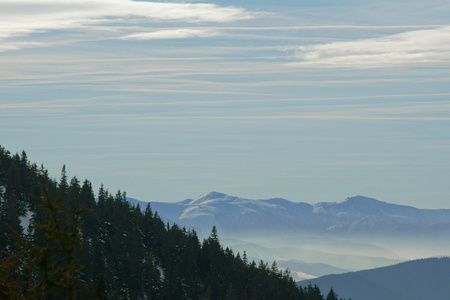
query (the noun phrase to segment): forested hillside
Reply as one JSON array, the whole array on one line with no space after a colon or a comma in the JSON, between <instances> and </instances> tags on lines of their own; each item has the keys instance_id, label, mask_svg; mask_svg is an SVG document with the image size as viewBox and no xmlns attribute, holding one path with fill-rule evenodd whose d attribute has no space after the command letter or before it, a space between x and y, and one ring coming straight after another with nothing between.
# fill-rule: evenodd
<instances>
[{"instance_id":1,"label":"forested hillside","mask_svg":"<svg viewBox=\"0 0 450 300\"><path fill-rule=\"evenodd\" d=\"M302 282L308 284L311 282L324 289L333 287L340 291L340 295L351 295L352 299L357 300L394 300L405 299L412 300L435 299L449 299L450 288L447 282L450 277L450 257L435 257L433 258L419 259L385 267L342 274L329 275Z\"/></svg>"},{"instance_id":2,"label":"forested hillside","mask_svg":"<svg viewBox=\"0 0 450 300\"><path fill-rule=\"evenodd\" d=\"M246 253L235 253L229 248L223 249L216 231L213 227L209 238L200 241L195 231L185 229L173 224L165 224L149 205L144 209L130 205L126 200L126 193L119 191L113 196L102 186L99 190L97 203L89 180L81 182L75 177L68 180L64 166L59 180L51 179L46 168L30 163L25 152L13 155L0 146L0 247L1 251L0 278L0 298L11 299L32 296L39 299L45 294L47 299L75 298L80 299L307 299L324 299L317 287L298 288L288 271L281 272L274 263L270 266L264 262L247 261ZM326 299L337 299L332 290ZM81 209L76 203L89 210ZM19 233L15 239L13 232Z\"/></svg>"}]
</instances>

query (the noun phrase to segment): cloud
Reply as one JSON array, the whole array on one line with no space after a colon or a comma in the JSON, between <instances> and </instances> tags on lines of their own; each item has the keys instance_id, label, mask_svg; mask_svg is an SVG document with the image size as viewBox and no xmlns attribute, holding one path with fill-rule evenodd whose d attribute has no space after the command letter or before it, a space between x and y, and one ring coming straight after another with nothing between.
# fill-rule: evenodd
<instances>
[{"instance_id":1,"label":"cloud","mask_svg":"<svg viewBox=\"0 0 450 300\"><path fill-rule=\"evenodd\" d=\"M142 40L163 39L173 39L196 38L204 38L218 36L222 34L218 31L207 29L199 29L179 28L180 29L157 30L159 31L135 33L121 37L121 39L130 40Z\"/></svg>"},{"instance_id":2,"label":"cloud","mask_svg":"<svg viewBox=\"0 0 450 300\"><path fill-rule=\"evenodd\" d=\"M293 65L316 67L370 68L411 66L448 64L450 61L450 26L433 29L412 31L373 39L363 39L359 40L302 46L297 48L297 57L302 60Z\"/></svg>"},{"instance_id":3,"label":"cloud","mask_svg":"<svg viewBox=\"0 0 450 300\"><path fill-rule=\"evenodd\" d=\"M335 166L346 166L355 167L366 166L364 167L371 166L380 166L392 164L392 163L383 162L377 161L346 161L344 162L340 162L330 163L330 165Z\"/></svg>"},{"instance_id":4,"label":"cloud","mask_svg":"<svg viewBox=\"0 0 450 300\"><path fill-rule=\"evenodd\" d=\"M76 1L68 0L51 1L47 0L5 0L0 2L0 42L2 46L1 51L20 48L20 45L10 39L56 30L91 29L97 30L106 24L129 24L139 22L152 22L169 21L194 23L207 22L224 23L253 18L253 14L241 8L229 7L222 7L214 4L198 3L177 3L122 0L80 0ZM204 38L206 31L197 33ZM127 30L125 25L121 30Z\"/></svg>"},{"instance_id":5,"label":"cloud","mask_svg":"<svg viewBox=\"0 0 450 300\"><path fill-rule=\"evenodd\" d=\"M362 29L367 30L381 30L404 29L409 29L413 28L415 29L436 28L446 26L444 25L310 25L306 26L276 26L266 27L262 26L256 27L218 27L213 28L224 30L231 30L254 31L297 31L316 30L331 29L329 30L340 29L353 29L358 30Z\"/></svg>"},{"instance_id":6,"label":"cloud","mask_svg":"<svg viewBox=\"0 0 450 300\"><path fill-rule=\"evenodd\" d=\"M11 42L7 43L1 43L0 46L0 52L15 50L18 50L24 48L33 48L37 47L44 46L44 43L34 42ZM0 38L0 42L2 41Z\"/></svg>"},{"instance_id":7,"label":"cloud","mask_svg":"<svg viewBox=\"0 0 450 300\"><path fill-rule=\"evenodd\" d=\"M379 116L364 116L344 115L322 114L309 114L307 115L268 115L236 116L172 116L152 117L138 117L133 119L140 120L189 120L193 119L204 120L212 119L221 120L293 120L297 119L316 120L360 120L383 121L389 120L392 121L450 121L450 117L413 117Z\"/></svg>"}]
</instances>

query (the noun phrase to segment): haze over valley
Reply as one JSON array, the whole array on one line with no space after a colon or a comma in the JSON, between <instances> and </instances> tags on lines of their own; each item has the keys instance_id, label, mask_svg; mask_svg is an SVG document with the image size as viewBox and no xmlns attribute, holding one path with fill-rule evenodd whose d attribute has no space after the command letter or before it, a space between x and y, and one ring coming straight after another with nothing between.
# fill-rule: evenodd
<instances>
[{"instance_id":1,"label":"haze over valley","mask_svg":"<svg viewBox=\"0 0 450 300\"><path fill-rule=\"evenodd\" d=\"M206 238L210 233L212 226L216 227L224 244L241 253L245 250L249 256L257 260L276 261L292 271L296 279L307 279L329 274L380 267L415 259L449 255L450 243L447 238L450 231L450 210L444 209L436 210L418 209L413 207L388 203L362 196L349 197L339 202L325 202L313 204L292 202L284 199L250 200L214 192L202 196L174 203L150 202L151 206L165 221L196 230L200 237ZM143 209L147 203L130 199L131 203L139 204Z\"/></svg>"}]
</instances>

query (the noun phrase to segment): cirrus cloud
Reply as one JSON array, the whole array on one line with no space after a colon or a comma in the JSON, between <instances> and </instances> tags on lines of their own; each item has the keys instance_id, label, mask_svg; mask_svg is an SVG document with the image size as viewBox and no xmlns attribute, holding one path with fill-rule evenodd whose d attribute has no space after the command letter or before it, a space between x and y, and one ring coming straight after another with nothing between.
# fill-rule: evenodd
<instances>
[{"instance_id":1,"label":"cirrus cloud","mask_svg":"<svg viewBox=\"0 0 450 300\"><path fill-rule=\"evenodd\" d=\"M224 23L253 18L253 14L243 9L234 7L222 7L214 4L198 3L140 2L128 0L80 0L76 1L66 0L53 1L45 0L5 0L0 2L0 35L1 51L20 48L20 43L11 39L29 36L36 33L48 32L54 30L90 29L90 26L96 25L95 29L102 27L107 28L108 24L115 24L108 26L114 28L117 23L125 24L125 28L121 27L121 31L131 24L137 21L144 22L157 22L166 21L196 23L207 22ZM203 37L208 35L208 31L171 31L172 35L195 36ZM159 34L154 32L149 34L143 34L130 35L129 39L141 39L153 38ZM210 31L209 35L214 34Z\"/></svg>"},{"instance_id":2,"label":"cirrus cloud","mask_svg":"<svg viewBox=\"0 0 450 300\"><path fill-rule=\"evenodd\" d=\"M128 40L142 40L163 39L174 39L195 38L193 37L200 38L204 38L217 36L221 35L221 32L215 30L205 29L198 29L182 28L177 29L173 29L161 30L150 32L144 32L136 33L128 35L121 37L121 39Z\"/></svg>"},{"instance_id":3,"label":"cirrus cloud","mask_svg":"<svg viewBox=\"0 0 450 300\"><path fill-rule=\"evenodd\" d=\"M406 66L433 65L448 64L450 61L450 26L446 26L434 29L410 31L403 33L372 39L364 39L352 41L332 42L332 43L303 46L297 48L297 56L302 61L293 64L296 65L318 67L369 68Z\"/></svg>"}]
</instances>

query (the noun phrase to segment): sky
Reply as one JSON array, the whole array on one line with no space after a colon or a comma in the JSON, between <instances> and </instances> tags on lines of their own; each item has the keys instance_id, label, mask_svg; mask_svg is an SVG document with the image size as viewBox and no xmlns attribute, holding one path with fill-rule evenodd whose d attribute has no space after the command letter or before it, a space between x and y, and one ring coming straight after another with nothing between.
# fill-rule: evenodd
<instances>
[{"instance_id":1,"label":"sky","mask_svg":"<svg viewBox=\"0 0 450 300\"><path fill-rule=\"evenodd\" d=\"M159 2L120 0L0 0L0 145L13 153L25 150L30 161L43 165L58 179L65 164L68 176L91 180L95 192L103 184L114 195L118 189L139 200L174 202L216 191L251 199L283 198L311 203L339 201L352 195L362 195L383 201L425 208L450 208L450 3L446 0L426 1L422 0L376 1L349 0L213 1L165 1Z\"/></svg>"}]
</instances>

